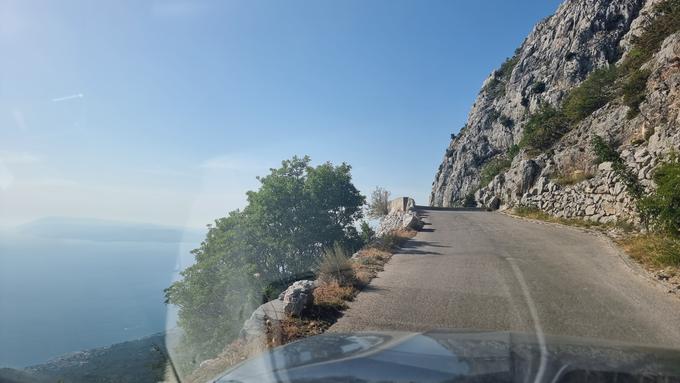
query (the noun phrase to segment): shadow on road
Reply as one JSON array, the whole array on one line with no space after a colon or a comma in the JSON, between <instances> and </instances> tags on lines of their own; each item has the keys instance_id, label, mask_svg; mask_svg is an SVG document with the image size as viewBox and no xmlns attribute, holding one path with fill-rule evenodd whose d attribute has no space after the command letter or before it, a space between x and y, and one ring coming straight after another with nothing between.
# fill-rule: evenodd
<instances>
[{"instance_id":1,"label":"shadow on road","mask_svg":"<svg viewBox=\"0 0 680 383\"><path fill-rule=\"evenodd\" d=\"M416 210L423 212L430 210L435 211L461 211L482 212L487 212L487 208L469 207L435 207L419 205L416 205Z\"/></svg>"}]
</instances>

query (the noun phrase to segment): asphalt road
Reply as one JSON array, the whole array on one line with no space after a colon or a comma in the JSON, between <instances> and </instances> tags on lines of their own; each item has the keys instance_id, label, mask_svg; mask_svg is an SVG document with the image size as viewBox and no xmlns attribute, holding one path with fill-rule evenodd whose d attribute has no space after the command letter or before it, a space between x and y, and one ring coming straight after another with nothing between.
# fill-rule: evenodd
<instances>
[{"instance_id":1,"label":"asphalt road","mask_svg":"<svg viewBox=\"0 0 680 383\"><path fill-rule=\"evenodd\" d=\"M680 348L680 299L664 290L627 263L607 240L579 229L518 219L498 213L479 211L453 211L422 209L427 226L390 260L385 269L357 298L330 331L349 332L372 330L423 331L437 329L505 330L621 341L638 344Z\"/></svg>"}]
</instances>

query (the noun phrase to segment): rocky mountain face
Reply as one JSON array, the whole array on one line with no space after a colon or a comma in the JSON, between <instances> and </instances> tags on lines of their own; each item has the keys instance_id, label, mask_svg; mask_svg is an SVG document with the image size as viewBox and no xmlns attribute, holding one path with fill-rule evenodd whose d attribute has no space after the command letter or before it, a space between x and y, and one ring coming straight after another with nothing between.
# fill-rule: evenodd
<instances>
[{"instance_id":1,"label":"rocky mountain face","mask_svg":"<svg viewBox=\"0 0 680 383\"><path fill-rule=\"evenodd\" d=\"M612 168L612 163L597 164L591 143L595 135L615 144L615 149L645 189L652 187L651 176L653 167L680 144L679 129L680 33L670 33L653 56L640 67L650 76L643 86L639 115L629 113L630 108L618 95L577 123L548 149L539 152L521 146L524 130L531 116L548 105L559 107L572 90L584 81L594 70L620 64L626 57L636 39L656 15L658 4L666 0L566 0L553 15L537 25L512 57L486 80L470 113L466 126L451 141L433 182L430 204L434 206L455 206L474 199L478 205L501 209L519 205L533 206L560 217L584 217L603 222L625 217L635 220L635 210L624 181ZM487 171L490 165L499 163L505 161L497 173Z\"/></svg>"}]
</instances>

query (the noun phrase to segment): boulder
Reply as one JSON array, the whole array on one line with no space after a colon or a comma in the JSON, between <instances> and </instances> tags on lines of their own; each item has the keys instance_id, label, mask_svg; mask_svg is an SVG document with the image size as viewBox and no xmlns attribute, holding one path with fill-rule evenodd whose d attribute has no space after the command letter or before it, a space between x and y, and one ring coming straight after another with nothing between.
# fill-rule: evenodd
<instances>
[{"instance_id":1,"label":"boulder","mask_svg":"<svg viewBox=\"0 0 680 383\"><path fill-rule=\"evenodd\" d=\"M605 162L603 162L598 165L598 170L602 172L607 172L612 171L613 167L613 163L609 161Z\"/></svg>"},{"instance_id":2,"label":"boulder","mask_svg":"<svg viewBox=\"0 0 680 383\"><path fill-rule=\"evenodd\" d=\"M279 295L279 300L283 301L283 310L285 314L293 316L299 316L301 313L307 306L312 304L314 299L313 292L316 287L315 282L310 280L303 280L295 282Z\"/></svg>"}]
</instances>

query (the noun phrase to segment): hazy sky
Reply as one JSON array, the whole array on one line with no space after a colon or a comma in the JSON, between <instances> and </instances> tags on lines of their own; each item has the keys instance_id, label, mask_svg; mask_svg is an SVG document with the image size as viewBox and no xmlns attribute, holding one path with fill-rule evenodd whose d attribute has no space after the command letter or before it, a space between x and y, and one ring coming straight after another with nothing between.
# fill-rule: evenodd
<instances>
[{"instance_id":1,"label":"hazy sky","mask_svg":"<svg viewBox=\"0 0 680 383\"><path fill-rule=\"evenodd\" d=\"M355 184L367 195L378 184L398 195L413 195L418 203L427 204L431 183L451 134L461 127L484 78L515 50L537 21L555 11L558 0L426 1L371 0L303 1L54 1L0 0L0 206L0 226L14 225L45 216L76 216L182 225L201 226L245 203L245 191L258 187L255 178L294 154L311 156L314 162L347 162L352 165Z\"/></svg>"}]
</instances>

